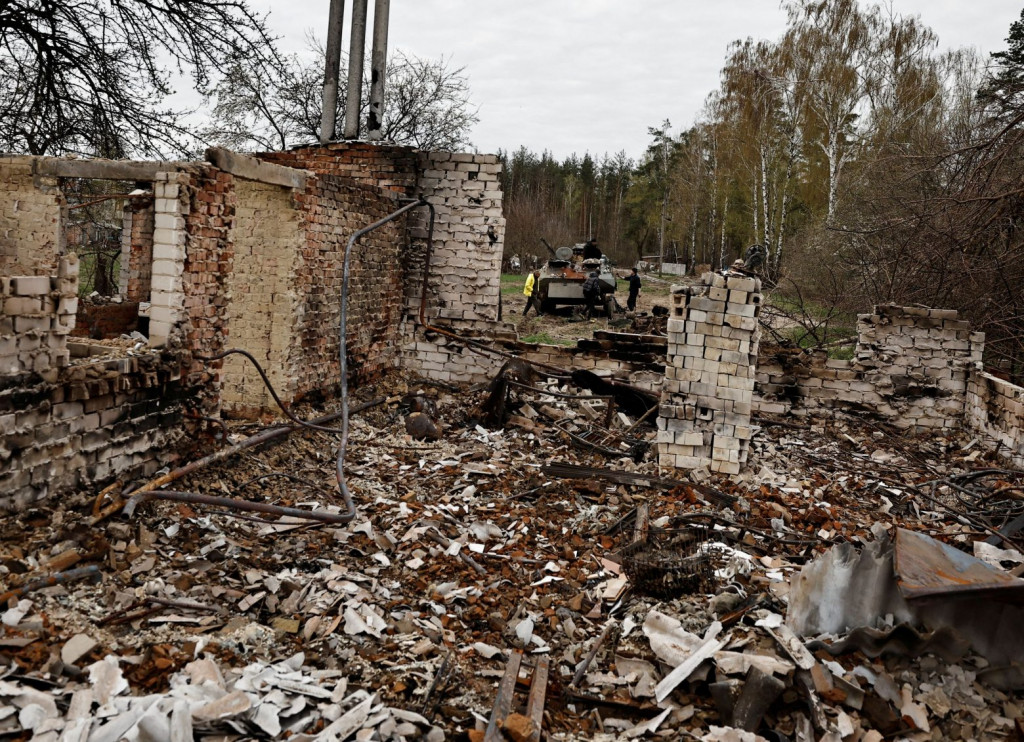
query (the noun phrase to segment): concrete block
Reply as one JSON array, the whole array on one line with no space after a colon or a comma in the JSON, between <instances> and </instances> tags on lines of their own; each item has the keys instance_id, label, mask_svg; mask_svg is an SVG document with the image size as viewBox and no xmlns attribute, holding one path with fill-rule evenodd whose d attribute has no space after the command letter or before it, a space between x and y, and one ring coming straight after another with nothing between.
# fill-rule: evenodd
<instances>
[{"instance_id":1,"label":"concrete block","mask_svg":"<svg viewBox=\"0 0 1024 742\"><path fill-rule=\"evenodd\" d=\"M11 287L12 293L18 296L38 296L48 294L51 290L51 282L49 276L18 276L11 278Z\"/></svg>"}]
</instances>

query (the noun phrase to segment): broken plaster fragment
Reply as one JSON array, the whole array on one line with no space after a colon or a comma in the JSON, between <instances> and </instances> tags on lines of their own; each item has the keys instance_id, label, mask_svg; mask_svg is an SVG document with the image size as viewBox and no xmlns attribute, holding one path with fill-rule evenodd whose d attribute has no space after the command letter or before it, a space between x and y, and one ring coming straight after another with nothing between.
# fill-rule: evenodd
<instances>
[{"instance_id":1,"label":"broken plaster fragment","mask_svg":"<svg viewBox=\"0 0 1024 742\"><path fill-rule=\"evenodd\" d=\"M73 665L80 659L89 653L97 646L97 642L93 638L86 634L80 633L68 640L61 649L61 661L66 665Z\"/></svg>"},{"instance_id":2,"label":"broken plaster fragment","mask_svg":"<svg viewBox=\"0 0 1024 742\"><path fill-rule=\"evenodd\" d=\"M104 706L115 696L125 692L130 687L127 681L123 676L117 658L111 655L106 655L103 659L93 664L88 667L89 681L92 685L96 700L100 706Z\"/></svg>"}]
</instances>

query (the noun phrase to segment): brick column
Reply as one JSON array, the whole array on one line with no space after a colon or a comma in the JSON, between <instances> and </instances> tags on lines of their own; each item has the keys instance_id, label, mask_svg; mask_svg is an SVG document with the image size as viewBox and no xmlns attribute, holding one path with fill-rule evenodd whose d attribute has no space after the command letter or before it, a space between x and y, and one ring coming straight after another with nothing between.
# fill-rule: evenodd
<instances>
[{"instance_id":1,"label":"brick column","mask_svg":"<svg viewBox=\"0 0 1024 742\"><path fill-rule=\"evenodd\" d=\"M187 212L187 201L183 205L183 199L187 197L182 186L188 182L188 173L158 173L155 185L155 210L153 240L153 259L151 285L150 332L150 346L159 347L165 344L174 325L184 317L184 291L182 278L186 254L185 227L184 216Z\"/></svg>"},{"instance_id":2,"label":"brick column","mask_svg":"<svg viewBox=\"0 0 1024 742\"><path fill-rule=\"evenodd\" d=\"M701 287L673 287L673 314L668 323L668 355L658 422L658 443L659 463L662 467L691 469L705 466L716 473L737 474L746 462L752 433L750 423L759 335L758 324L761 297L759 279L736 275L705 274Z\"/></svg>"}]
</instances>

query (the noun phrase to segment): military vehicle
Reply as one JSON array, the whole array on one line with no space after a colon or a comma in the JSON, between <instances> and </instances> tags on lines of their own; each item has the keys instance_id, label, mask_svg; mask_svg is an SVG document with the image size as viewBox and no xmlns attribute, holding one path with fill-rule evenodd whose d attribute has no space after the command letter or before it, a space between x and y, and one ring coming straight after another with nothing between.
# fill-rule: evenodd
<instances>
[{"instance_id":1,"label":"military vehicle","mask_svg":"<svg viewBox=\"0 0 1024 742\"><path fill-rule=\"evenodd\" d=\"M554 249L542 238L542 242L553 255L540 270L541 274L538 280L541 311L547 313L552 311L558 306L587 304L583 292L583 284L592 271L598 271L602 295L597 303L604 308L609 317L613 316L616 306L615 298L616 280L610 263L593 241Z\"/></svg>"}]
</instances>

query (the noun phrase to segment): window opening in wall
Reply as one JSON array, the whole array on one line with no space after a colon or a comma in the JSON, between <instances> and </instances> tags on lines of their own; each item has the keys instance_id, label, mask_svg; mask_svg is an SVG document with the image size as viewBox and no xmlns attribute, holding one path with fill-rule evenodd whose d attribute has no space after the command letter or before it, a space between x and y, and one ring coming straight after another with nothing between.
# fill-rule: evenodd
<instances>
[{"instance_id":1,"label":"window opening in wall","mask_svg":"<svg viewBox=\"0 0 1024 742\"><path fill-rule=\"evenodd\" d=\"M66 217L63 221L65 249L79 257L79 304L74 335L95 340L142 340L148 331L145 308L149 300L152 257L153 213L153 183L117 180L68 178L62 180L62 191L66 199Z\"/></svg>"}]
</instances>

